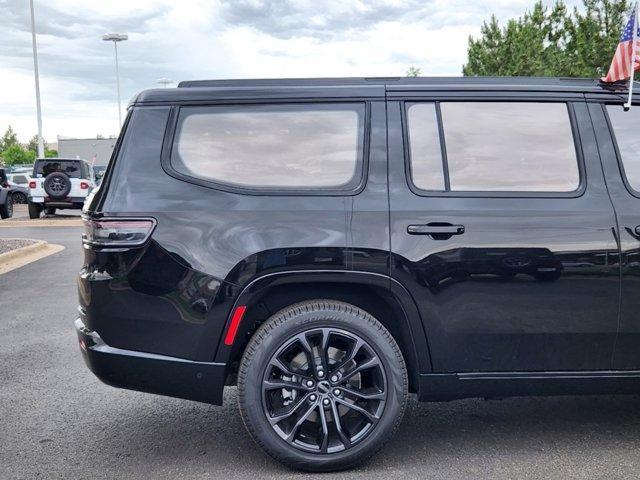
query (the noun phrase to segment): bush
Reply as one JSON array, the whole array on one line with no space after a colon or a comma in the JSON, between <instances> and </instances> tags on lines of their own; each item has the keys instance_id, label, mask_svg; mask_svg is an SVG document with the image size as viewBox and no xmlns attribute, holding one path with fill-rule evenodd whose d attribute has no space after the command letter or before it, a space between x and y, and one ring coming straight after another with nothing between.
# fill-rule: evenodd
<instances>
[{"instance_id":1,"label":"bush","mask_svg":"<svg viewBox=\"0 0 640 480\"><path fill-rule=\"evenodd\" d=\"M36 155L34 151L27 150L18 144L14 144L2 153L2 157L4 158L4 163L8 166L20 164L30 164L35 161Z\"/></svg>"}]
</instances>

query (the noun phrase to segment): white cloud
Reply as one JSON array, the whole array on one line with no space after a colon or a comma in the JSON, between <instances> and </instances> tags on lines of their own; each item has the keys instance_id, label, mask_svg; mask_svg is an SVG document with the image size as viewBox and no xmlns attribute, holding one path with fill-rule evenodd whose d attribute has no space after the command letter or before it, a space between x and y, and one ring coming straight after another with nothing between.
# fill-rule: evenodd
<instances>
[{"instance_id":1,"label":"white cloud","mask_svg":"<svg viewBox=\"0 0 640 480\"><path fill-rule=\"evenodd\" d=\"M121 78L124 104L139 90L156 87L157 78L168 77L174 80L210 78L337 76L402 76L410 65L420 67L423 75L459 75L466 58L467 37L478 34L482 22L493 12L502 20L520 15L533 4L533 0L498 0L481 2L470 0L309 0L299 1L277 0L182 0L113 0L107 1L67 0L35 0L36 7L45 138L51 142L58 135L83 137L117 132L117 118L113 55L113 46L101 40L101 35L109 31L125 31L130 39L119 47ZM28 15L28 2L24 0L0 0L0 25L4 30L0 48L0 131L10 123L24 141L36 133L34 88Z\"/></svg>"}]
</instances>

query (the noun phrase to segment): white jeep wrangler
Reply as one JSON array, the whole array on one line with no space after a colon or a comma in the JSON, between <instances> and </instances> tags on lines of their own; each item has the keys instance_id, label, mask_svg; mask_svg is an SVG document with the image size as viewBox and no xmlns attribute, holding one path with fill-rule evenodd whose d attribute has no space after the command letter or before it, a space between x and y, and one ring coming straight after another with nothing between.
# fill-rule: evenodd
<instances>
[{"instance_id":1,"label":"white jeep wrangler","mask_svg":"<svg viewBox=\"0 0 640 480\"><path fill-rule=\"evenodd\" d=\"M29 182L29 192L28 205L29 215L31 219L39 218L43 210L50 215L54 214L57 209L82 209L85 200L95 185L94 173L89 163L81 159L45 158L47 159L37 159L34 165L33 174Z\"/></svg>"}]
</instances>

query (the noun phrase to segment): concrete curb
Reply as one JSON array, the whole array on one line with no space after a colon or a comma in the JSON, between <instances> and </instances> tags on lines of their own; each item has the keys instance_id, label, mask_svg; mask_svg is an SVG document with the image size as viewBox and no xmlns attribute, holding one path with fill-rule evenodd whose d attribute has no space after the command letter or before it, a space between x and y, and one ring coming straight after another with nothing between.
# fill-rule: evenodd
<instances>
[{"instance_id":1,"label":"concrete curb","mask_svg":"<svg viewBox=\"0 0 640 480\"><path fill-rule=\"evenodd\" d=\"M44 241L38 240L33 244L13 250L0 254L0 265L11 261L17 258L45 249L48 243ZM10 238L3 238L3 240L22 240L24 239Z\"/></svg>"},{"instance_id":2,"label":"concrete curb","mask_svg":"<svg viewBox=\"0 0 640 480\"><path fill-rule=\"evenodd\" d=\"M36 227L40 228L63 227L83 227L82 220L78 219L51 220L46 218L40 218L42 219L28 220L12 220L8 219L0 221L0 229L5 228L29 228Z\"/></svg>"},{"instance_id":3,"label":"concrete curb","mask_svg":"<svg viewBox=\"0 0 640 480\"><path fill-rule=\"evenodd\" d=\"M60 245L50 244L48 242L37 240L36 243L7 252L0 255L0 275L21 267L57 252L62 251L65 247Z\"/></svg>"}]
</instances>

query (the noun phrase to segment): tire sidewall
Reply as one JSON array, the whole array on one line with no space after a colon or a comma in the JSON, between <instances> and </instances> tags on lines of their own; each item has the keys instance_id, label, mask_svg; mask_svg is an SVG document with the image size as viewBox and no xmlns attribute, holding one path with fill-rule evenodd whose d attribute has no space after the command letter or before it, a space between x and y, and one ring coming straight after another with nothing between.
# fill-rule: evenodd
<instances>
[{"instance_id":1,"label":"tire sidewall","mask_svg":"<svg viewBox=\"0 0 640 480\"><path fill-rule=\"evenodd\" d=\"M11 195L7 194L6 196L4 205L0 205L0 218L4 219L11 218L13 214L13 200Z\"/></svg>"},{"instance_id":2,"label":"tire sidewall","mask_svg":"<svg viewBox=\"0 0 640 480\"><path fill-rule=\"evenodd\" d=\"M28 204L28 208L29 214L30 219L37 219L41 216L42 209L41 205L29 202Z\"/></svg>"},{"instance_id":3,"label":"tire sidewall","mask_svg":"<svg viewBox=\"0 0 640 480\"><path fill-rule=\"evenodd\" d=\"M326 309L299 313L276 327L262 338L250 357L244 356L242 362L246 368L246 376L243 383L239 387L242 391L240 397L243 419L254 439L273 456L297 468L316 471L335 470L347 468L365 459L379 449L386 441L398 424L398 416L403 415L407 393L406 367L400 355L401 364L397 365L399 349L389 334L372 326L365 318L353 315L347 311ZM342 452L330 454L316 454L305 452L289 445L276 433L267 420L263 410L262 383L267 364L273 354L291 337L306 330L320 327L330 327L355 333L368 343L381 360L385 373L388 394L381 418L372 431L355 446Z\"/></svg>"}]
</instances>

